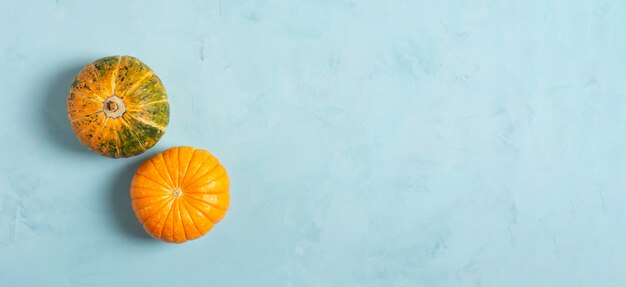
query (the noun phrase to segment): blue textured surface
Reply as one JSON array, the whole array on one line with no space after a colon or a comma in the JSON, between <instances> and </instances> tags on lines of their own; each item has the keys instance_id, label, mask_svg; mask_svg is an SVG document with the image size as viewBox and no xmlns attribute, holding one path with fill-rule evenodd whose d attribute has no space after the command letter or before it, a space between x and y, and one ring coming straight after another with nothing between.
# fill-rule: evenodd
<instances>
[{"instance_id":1,"label":"blue textured surface","mask_svg":"<svg viewBox=\"0 0 626 287\"><path fill-rule=\"evenodd\" d=\"M626 35L626 1L220 1L157 1L2 1L0 17L0 285L7 286L239 286L626 286L626 153ZM71 132L65 114L66 93L73 76L84 65L98 57L120 54L134 55L155 69L170 94L171 122L163 139L148 153L131 159L113 160L85 151ZM140 161L173 145L192 145L210 150L226 165L232 179L232 205L225 219L205 238L182 245L165 244L147 237L132 214L128 193L129 179Z\"/></svg>"}]
</instances>

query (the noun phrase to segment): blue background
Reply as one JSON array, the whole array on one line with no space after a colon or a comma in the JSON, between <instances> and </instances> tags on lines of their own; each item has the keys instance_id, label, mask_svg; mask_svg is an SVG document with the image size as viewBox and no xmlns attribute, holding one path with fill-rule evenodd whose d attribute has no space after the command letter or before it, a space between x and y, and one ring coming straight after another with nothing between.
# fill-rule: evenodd
<instances>
[{"instance_id":1,"label":"blue background","mask_svg":"<svg viewBox=\"0 0 626 287\"><path fill-rule=\"evenodd\" d=\"M304 286L625 286L626 257L626 1L297 1L81 1L2 1L0 16L0 278L3 286ZM108 159L89 152L77 142L66 119L66 94L73 77L84 65L100 57L120 54L137 56L153 68L167 87L171 106L171 122L163 139L147 153L130 159ZM230 173L232 201L229 213L206 237L183 245L166 244L147 237L132 213L128 192L130 178L141 160L176 144L207 148L221 160Z\"/></svg>"}]
</instances>

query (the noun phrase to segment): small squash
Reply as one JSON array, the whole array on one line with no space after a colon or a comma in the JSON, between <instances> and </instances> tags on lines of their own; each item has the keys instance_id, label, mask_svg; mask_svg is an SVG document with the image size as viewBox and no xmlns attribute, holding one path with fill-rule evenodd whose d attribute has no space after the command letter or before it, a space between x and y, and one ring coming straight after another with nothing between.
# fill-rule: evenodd
<instances>
[{"instance_id":1,"label":"small squash","mask_svg":"<svg viewBox=\"0 0 626 287\"><path fill-rule=\"evenodd\" d=\"M155 238L168 242L182 243L186 241L195 239L205 234L218 222L224 217L229 207L230 198L229 193L230 182L225 169L214 156L205 150L188 147L174 147L156 155L142 163L133 177L130 190L133 210L146 232Z\"/></svg>"},{"instance_id":2,"label":"small squash","mask_svg":"<svg viewBox=\"0 0 626 287\"><path fill-rule=\"evenodd\" d=\"M70 124L79 141L85 146L97 153L112 158L128 157L140 154L155 145L164 133L169 121L169 106L165 89L160 80L149 67L136 58L128 56L113 56L99 59L85 66L77 75L70 88L67 105Z\"/></svg>"}]
</instances>

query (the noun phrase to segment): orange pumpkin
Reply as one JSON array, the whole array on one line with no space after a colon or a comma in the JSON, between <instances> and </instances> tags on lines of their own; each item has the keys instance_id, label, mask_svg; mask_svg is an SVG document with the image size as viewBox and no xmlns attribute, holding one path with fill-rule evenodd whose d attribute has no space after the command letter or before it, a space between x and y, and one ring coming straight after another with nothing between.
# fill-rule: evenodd
<instances>
[{"instance_id":1,"label":"orange pumpkin","mask_svg":"<svg viewBox=\"0 0 626 287\"><path fill-rule=\"evenodd\" d=\"M230 182L225 169L214 156L205 150L188 147L173 147L143 162L133 177L130 190L132 205L138 219L143 225L146 232L155 238L170 242L180 243L198 238L206 233L218 222L223 218L229 207L230 198L229 193Z\"/></svg>"},{"instance_id":2,"label":"orange pumpkin","mask_svg":"<svg viewBox=\"0 0 626 287\"><path fill-rule=\"evenodd\" d=\"M165 90L160 80L149 67L137 59L129 56L113 56L96 60L85 67L79 72L71 86L68 98L68 115L70 124L78 139L82 144L99 154L115 158L132 156L142 153L156 144L162 136L169 121L169 106Z\"/></svg>"}]
</instances>

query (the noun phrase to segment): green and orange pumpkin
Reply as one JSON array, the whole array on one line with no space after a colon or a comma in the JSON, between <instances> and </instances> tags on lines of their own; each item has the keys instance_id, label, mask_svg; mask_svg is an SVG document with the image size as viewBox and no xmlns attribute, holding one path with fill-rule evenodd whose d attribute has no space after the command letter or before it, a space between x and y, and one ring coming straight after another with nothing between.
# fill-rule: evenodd
<instances>
[{"instance_id":1,"label":"green and orange pumpkin","mask_svg":"<svg viewBox=\"0 0 626 287\"><path fill-rule=\"evenodd\" d=\"M169 121L169 106L166 91L160 79L149 67L136 58L129 56L112 56L99 59L85 66L77 75L71 86L68 97L68 115L71 127L79 140L84 146L101 155L114 158L129 157L140 154L155 145L164 133Z\"/></svg>"}]
</instances>

